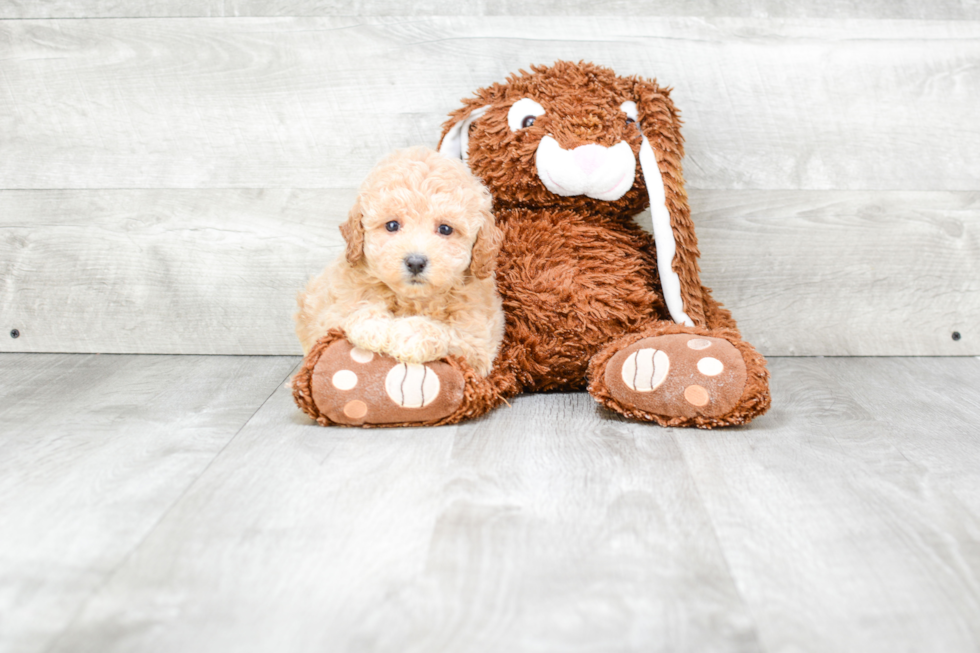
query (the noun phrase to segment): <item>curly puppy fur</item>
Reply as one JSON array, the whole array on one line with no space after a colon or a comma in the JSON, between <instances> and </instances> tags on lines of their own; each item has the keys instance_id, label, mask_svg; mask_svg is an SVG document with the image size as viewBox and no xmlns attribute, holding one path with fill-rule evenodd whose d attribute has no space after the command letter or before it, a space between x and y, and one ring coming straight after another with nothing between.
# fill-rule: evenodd
<instances>
[{"instance_id":1,"label":"curly puppy fur","mask_svg":"<svg viewBox=\"0 0 980 653\"><path fill-rule=\"evenodd\" d=\"M501 235L491 212L491 198L485 187L471 174L462 162L449 159L430 149L421 147L397 151L386 158L369 173L341 231L346 241L346 254L333 262L299 294L295 328L306 355L331 329L341 329L351 343L366 350L387 354L405 363L422 363L451 356L459 357L482 377L489 373L503 337L504 321L500 298L495 288L494 271Z\"/></svg>"}]
</instances>

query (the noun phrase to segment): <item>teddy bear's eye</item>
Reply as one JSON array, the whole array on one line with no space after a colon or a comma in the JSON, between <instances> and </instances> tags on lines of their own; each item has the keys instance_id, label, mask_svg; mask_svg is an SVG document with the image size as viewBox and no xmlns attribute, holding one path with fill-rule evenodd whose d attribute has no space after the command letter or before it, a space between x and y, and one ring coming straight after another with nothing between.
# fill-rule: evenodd
<instances>
[{"instance_id":1,"label":"teddy bear's eye","mask_svg":"<svg viewBox=\"0 0 980 653\"><path fill-rule=\"evenodd\" d=\"M445 224L441 224L438 229L439 234L444 236L448 236L452 234L454 230L451 226Z\"/></svg>"},{"instance_id":2,"label":"teddy bear's eye","mask_svg":"<svg viewBox=\"0 0 980 653\"><path fill-rule=\"evenodd\" d=\"M388 232L394 232L399 231L400 225L397 221L393 220L386 223L385 227Z\"/></svg>"},{"instance_id":3,"label":"teddy bear's eye","mask_svg":"<svg viewBox=\"0 0 980 653\"><path fill-rule=\"evenodd\" d=\"M626 124L628 125L632 124L637 126L638 113L636 103L633 101L625 101L620 105L620 109L626 114Z\"/></svg>"},{"instance_id":4,"label":"teddy bear's eye","mask_svg":"<svg viewBox=\"0 0 980 653\"><path fill-rule=\"evenodd\" d=\"M513 133L533 125L536 119L545 113L545 109L537 102L529 98L522 98L514 103L510 108L508 112L508 125Z\"/></svg>"}]
</instances>

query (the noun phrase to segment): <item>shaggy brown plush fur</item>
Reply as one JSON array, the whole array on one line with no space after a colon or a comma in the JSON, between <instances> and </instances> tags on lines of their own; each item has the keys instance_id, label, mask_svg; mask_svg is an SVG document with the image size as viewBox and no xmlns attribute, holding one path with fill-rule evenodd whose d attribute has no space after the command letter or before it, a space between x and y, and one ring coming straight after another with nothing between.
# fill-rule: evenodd
<instances>
[{"instance_id":1,"label":"shaggy brown plush fur","mask_svg":"<svg viewBox=\"0 0 980 653\"><path fill-rule=\"evenodd\" d=\"M491 379L507 397L523 390L576 390L586 387L602 404L626 416L670 426L712 427L745 423L769 409L768 374L763 357L741 338L733 318L700 282L697 240L691 220L681 169L683 150L679 115L666 89L647 79L617 76L609 69L584 63L559 62L549 67L539 66L478 91L450 116L443 133L481 107L491 107L469 127L469 167L492 190L498 226L505 232L496 275L508 320L504 343ZM643 338L670 333L688 333L725 338L742 353L748 376L737 407L723 417L686 417L651 415L611 396L599 372L616 352ZM637 174L632 188L618 201L603 201L580 195L565 198L549 191L536 174L535 158L541 138L550 134L565 151L590 143L611 147L622 140L628 143L638 161L644 133L656 153L677 248L673 268L680 278L685 310L696 326L692 329L669 321L656 268L656 246L651 236L635 225L632 217L650 205L643 175ZM547 109L531 126L514 132L508 127L507 112L512 103L527 96ZM624 120L621 103L636 101L642 134L635 123Z\"/></svg>"},{"instance_id":2,"label":"shaggy brown plush fur","mask_svg":"<svg viewBox=\"0 0 980 653\"><path fill-rule=\"evenodd\" d=\"M770 402L765 359L742 339L731 316L700 282L697 239L691 221L681 168L683 149L679 116L666 89L639 77L618 77L611 70L586 63L559 62L511 76L506 82L478 90L444 125L443 138L476 110L488 107L468 128L468 165L492 192L497 223L504 236L495 273L506 316L505 338L490 375L482 380L468 373L463 407L436 423L449 423L479 415L522 391L588 390L603 405L630 418L672 426L714 427L743 424L768 410ZM612 394L604 381L605 366L616 353L643 338L676 333L723 338L740 351L745 366L744 387L730 389L738 403L724 415L687 417L651 414ZM537 174L536 159L539 143L548 134L566 151L591 143L609 147L626 141L637 160L634 186L616 201L604 201L581 195L566 197L548 191ZM643 135L650 141L661 173L676 247L672 268L679 278L684 310L695 325L690 327L672 322L664 301L653 238L635 224L632 218L650 204L638 157ZM530 126L515 131L508 125L508 109L521 98L531 98L546 109ZM626 120L621 104L635 101L638 123ZM297 401L302 404L303 390L297 389ZM315 409L303 408L316 418Z\"/></svg>"},{"instance_id":3,"label":"shaggy brown plush fur","mask_svg":"<svg viewBox=\"0 0 980 653\"><path fill-rule=\"evenodd\" d=\"M689 210L681 167L683 151L679 114L669 96L669 91L652 81L636 77L618 77L612 70L591 64L560 61L549 67L533 65L531 73L510 76L507 82L478 90L472 98L465 99L461 108L451 113L451 120L444 125L443 138L453 125L483 105L492 107L469 127L469 168L490 188L496 209L523 207L540 211L569 210L580 216L605 215L623 224L650 204L642 175L637 175L633 186L620 200L609 202L582 196L562 197L547 190L535 172L535 157L540 139L549 133L566 150L591 143L609 147L626 140L638 159L643 133L657 154L678 249L674 268L681 278L684 306L696 325L705 326L703 290L700 284L697 241ZM536 98L548 110L528 128L512 133L506 121L510 105L524 97ZM636 101L642 134L635 123L628 123L620 107L624 101Z\"/></svg>"}]
</instances>

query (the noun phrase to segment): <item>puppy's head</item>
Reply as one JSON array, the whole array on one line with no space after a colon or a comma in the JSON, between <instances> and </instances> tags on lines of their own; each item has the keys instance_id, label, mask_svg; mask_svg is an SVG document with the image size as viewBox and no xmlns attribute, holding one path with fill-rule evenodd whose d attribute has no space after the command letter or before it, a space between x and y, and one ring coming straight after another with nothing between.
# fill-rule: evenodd
<instances>
[{"instance_id":1,"label":"puppy's head","mask_svg":"<svg viewBox=\"0 0 980 653\"><path fill-rule=\"evenodd\" d=\"M361 265L400 296L418 299L434 296L466 281L468 275L485 278L492 274L501 236L493 221L490 194L460 161L447 158L430 149L418 147L394 152L375 167L362 185L357 200L341 230L347 244L346 257L351 266Z\"/></svg>"}]
</instances>

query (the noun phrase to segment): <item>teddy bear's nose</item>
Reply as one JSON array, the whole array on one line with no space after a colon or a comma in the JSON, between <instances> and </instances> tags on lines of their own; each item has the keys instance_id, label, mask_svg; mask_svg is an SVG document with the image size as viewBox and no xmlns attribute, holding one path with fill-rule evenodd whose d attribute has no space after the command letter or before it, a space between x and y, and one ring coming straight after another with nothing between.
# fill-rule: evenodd
<instances>
[{"instance_id":1,"label":"teddy bear's nose","mask_svg":"<svg viewBox=\"0 0 980 653\"><path fill-rule=\"evenodd\" d=\"M421 274L428 262L427 256L416 254L411 254L405 257L404 264L413 276Z\"/></svg>"},{"instance_id":2,"label":"teddy bear's nose","mask_svg":"<svg viewBox=\"0 0 980 653\"><path fill-rule=\"evenodd\" d=\"M572 158L581 170L588 176L593 175L597 169L603 166L606 160L607 148L601 146L596 144L589 144L577 147L572 152Z\"/></svg>"}]
</instances>

